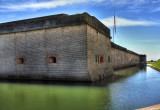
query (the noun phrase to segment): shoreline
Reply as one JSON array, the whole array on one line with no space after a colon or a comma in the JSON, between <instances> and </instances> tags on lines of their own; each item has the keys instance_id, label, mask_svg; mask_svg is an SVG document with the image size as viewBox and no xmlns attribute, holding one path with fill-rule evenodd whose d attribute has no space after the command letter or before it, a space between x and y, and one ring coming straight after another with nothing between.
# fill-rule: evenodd
<instances>
[{"instance_id":1,"label":"shoreline","mask_svg":"<svg viewBox=\"0 0 160 110\"><path fill-rule=\"evenodd\" d=\"M159 110L160 108L160 104L156 104L158 105L155 105L143 108L137 109L134 110Z\"/></svg>"},{"instance_id":2,"label":"shoreline","mask_svg":"<svg viewBox=\"0 0 160 110\"><path fill-rule=\"evenodd\" d=\"M148 66L158 71L160 71L160 68L155 67L151 65Z\"/></svg>"}]
</instances>

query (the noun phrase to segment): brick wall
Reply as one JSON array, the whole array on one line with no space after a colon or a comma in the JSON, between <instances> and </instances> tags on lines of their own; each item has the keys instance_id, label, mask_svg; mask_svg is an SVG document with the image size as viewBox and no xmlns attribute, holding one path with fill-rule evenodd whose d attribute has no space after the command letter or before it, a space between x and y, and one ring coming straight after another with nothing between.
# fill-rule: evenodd
<instances>
[{"instance_id":1,"label":"brick wall","mask_svg":"<svg viewBox=\"0 0 160 110\"><path fill-rule=\"evenodd\" d=\"M139 55L120 46L110 42L110 30L102 23L96 18L86 13L82 14L70 15L62 14L24 20L0 24L0 78L17 78L36 79L63 80L86 81L93 81L101 79L109 76L113 74L113 68L119 68L138 64L140 63L140 59ZM55 57L57 62L50 64L49 57ZM22 58L22 62L24 59L24 64L18 65L18 58ZM147 56L141 56L141 61L145 62Z\"/></svg>"},{"instance_id":2,"label":"brick wall","mask_svg":"<svg viewBox=\"0 0 160 110\"><path fill-rule=\"evenodd\" d=\"M113 72L111 62L108 62L108 57L111 57L111 46L109 37L106 36L100 32L88 25L87 28L87 48L88 52L87 50L88 60L88 67L89 73L91 77L92 80L95 81L93 80L98 80L111 75L112 73L113 75ZM98 60L98 55L103 55L104 57L104 63L99 63Z\"/></svg>"},{"instance_id":3,"label":"brick wall","mask_svg":"<svg viewBox=\"0 0 160 110\"><path fill-rule=\"evenodd\" d=\"M66 80L86 81L90 80L90 78L87 69L88 71L87 64L87 49L86 51L87 46L86 41L87 43L87 34L86 25L80 25L76 26L73 26L54 28L38 30L22 32L17 33L5 34L0 35L0 64L1 68L0 69L0 73L1 77L10 78L28 78L43 79ZM58 64L48 64L46 61L46 57L50 55L54 55L58 57ZM16 65L15 62L15 58L18 56L22 56L26 58L26 61L24 65Z\"/></svg>"},{"instance_id":4,"label":"brick wall","mask_svg":"<svg viewBox=\"0 0 160 110\"><path fill-rule=\"evenodd\" d=\"M113 69L123 68L126 67L132 66L140 64L140 56L132 53L128 51L129 50L124 51L121 49L113 48L113 46L111 50L112 58L112 63Z\"/></svg>"}]
</instances>

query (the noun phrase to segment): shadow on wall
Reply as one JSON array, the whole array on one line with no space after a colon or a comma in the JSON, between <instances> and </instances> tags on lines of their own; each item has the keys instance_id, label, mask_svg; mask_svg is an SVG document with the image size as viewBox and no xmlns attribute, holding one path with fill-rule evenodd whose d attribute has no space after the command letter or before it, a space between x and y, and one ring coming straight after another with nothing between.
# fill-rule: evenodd
<instances>
[{"instance_id":1,"label":"shadow on wall","mask_svg":"<svg viewBox=\"0 0 160 110\"><path fill-rule=\"evenodd\" d=\"M92 83L93 86L106 86L113 82L115 82L119 80L122 80L135 74L141 71L146 71L146 66L138 66L134 67L131 67L118 70L117 70L113 73L115 74L110 77L103 80L97 81Z\"/></svg>"},{"instance_id":2,"label":"shadow on wall","mask_svg":"<svg viewBox=\"0 0 160 110\"><path fill-rule=\"evenodd\" d=\"M102 87L106 86L111 83L119 80L122 79L129 77L139 72L140 71L146 71L146 66L139 66L135 67L131 67L118 70L115 71L114 75L113 75L109 77L108 78L93 82L83 82L79 81L81 82L69 81L67 82L63 81L65 82L59 81L53 81L49 80L51 81L47 80L43 81L39 80L1 80L0 82L15 83L20 83L29 84L33 85L31 84L47 85L56 85L60 86L58 85L67 86L89 86Z\"/></svg>"}]
</instances>

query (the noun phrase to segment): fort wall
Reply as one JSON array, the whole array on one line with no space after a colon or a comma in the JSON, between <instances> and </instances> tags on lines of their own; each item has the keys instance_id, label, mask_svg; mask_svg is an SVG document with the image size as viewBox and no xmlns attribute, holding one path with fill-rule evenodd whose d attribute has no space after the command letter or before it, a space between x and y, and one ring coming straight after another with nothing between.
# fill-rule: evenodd
<instances>
[{"instance_id":1,"label":"fort wall","mask_svg":"<svg viewBox=\"0 0 160 110\"><path fill-rule=\"evenodd\" d=\"M29 79L52 80L77 81L94 81L102 79L107 77L113 74L113 69L116 69L146 63L146 55L140 55L125 48L111 42L110 30L102 23L94 17L86 13L81 14L73 15L62 14L30 19L5 23L0 24L0 78L11 79Z\"/></svg>"},{"instance_id":2,"label":"fort wall","mask_svg":"<svg viewBox=\"0 0 160 110\"><path fill-rule=\"evenodd\" d=\"M87 29L86 25L77 25L79 26L58 27L60 28L45 29L13 33L0 35L0 70L0 77L3 78L15 78L20 79L18 78L29 79L43 79L66 80L87 81L91 80L89 74L88 75L87 60L87 49L86 51L87 43ZM46 59L48 56L52 56L52 55L57 57L57 61L58 60L56 64L51 64L47 63ZM26 60L24 64L20 65L17 65L15 61L16 57L25 57Z\"/></svg>"},{"instance_id":3,"label":"fort wall","mask_svg":"<svg viewBox=\"0 0 160 110\"><path fill-rule=\"evenodd\" d=\"M109 76L113 74L112 64L110 59L111 57L111 45L109 37L106 36L102 33L88 25L87 28L87 48L88 70L92 80L94 81L97 80L102 79ZM103 62L99 62L98 60L99 55L103 55L104 57Z\"/></svg>"},{"instance_id":4,"label":"fort wall","mask_svg":"<svg viewBox=\"0 0 160 110\"><path fill-rule=\"evenodd\" d=\"M112 59L112 63L113 69L118 69L122 68L127 67L138 65L140 65L140 55L132 51L128 50L125 48L116 44L115 45L112 41L111 46L112 49L111 50Z\"/></svg>"}]
</instances>

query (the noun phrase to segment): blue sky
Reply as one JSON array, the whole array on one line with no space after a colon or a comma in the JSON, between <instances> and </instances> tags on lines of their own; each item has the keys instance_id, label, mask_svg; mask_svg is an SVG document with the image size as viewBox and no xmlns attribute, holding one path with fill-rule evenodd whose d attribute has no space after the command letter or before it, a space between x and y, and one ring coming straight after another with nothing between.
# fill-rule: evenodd
<instances>
[{"instance_id":1,"label":"blue sky","mask_svg":"<svg viewBox=\"0 0 160 110\"><path fill-rule=\"evenodd\" d=\"M116 17L117 31L115 37L115 43L128 48L130 50L132 50L140 54L146 54L147 56L147 60L155 60L160 59L160 4L160 0L0 0L0 23L18 20L24 19L44 16L62 13L65 13L70 15L78 13L88 12L91 15L96 17L101 21L108 27L111 29L111 37L113 34L112 35L113 22L113 18L114 10L116 13Z\"/></svg>"}]
</instances>

